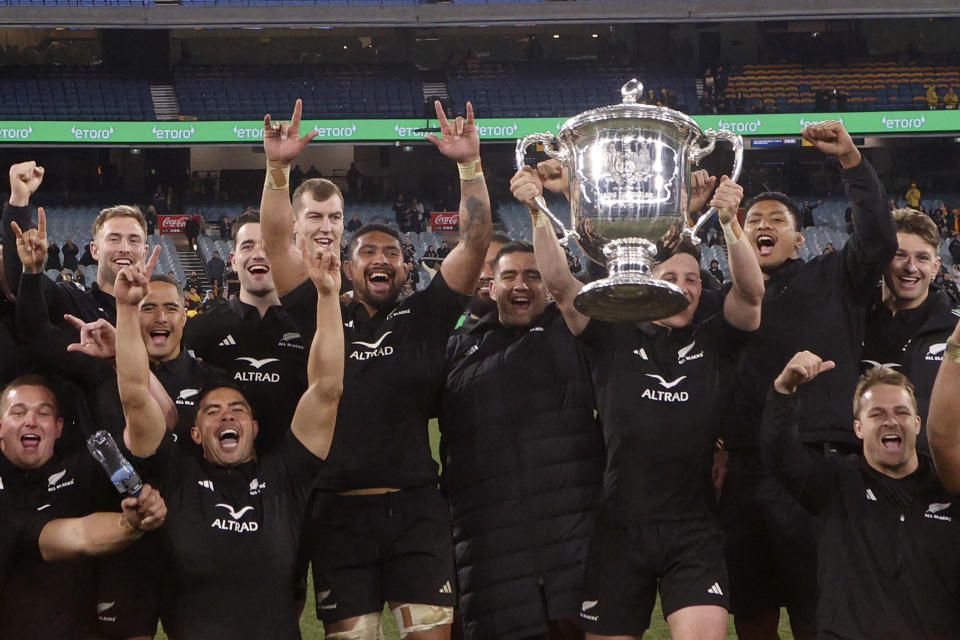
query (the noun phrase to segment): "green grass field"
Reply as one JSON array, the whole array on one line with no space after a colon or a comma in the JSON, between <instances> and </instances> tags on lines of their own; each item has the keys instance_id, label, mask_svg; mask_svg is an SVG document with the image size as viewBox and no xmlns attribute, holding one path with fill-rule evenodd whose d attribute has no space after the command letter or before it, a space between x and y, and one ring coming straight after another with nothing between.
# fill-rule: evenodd
<instances>
[{"instance_id":1,"label":"green grass field","mask_svg":"<svg viewBox=\"0 0 960 640\"><path fill-rule=\"evenodd\" d=\"M314 613L313 600L312 573L308 578L307 592L308 596L307 604L300 620L300 628L304 640L321 640L325 637L322 626L317 620ZM646 640L668 640L670 636L669 628L662 615L658 599L655 610L652 615L650 627L643 637ZM381 619L385 640L398 640L397 629L392 616L388 610ZM435 459L439 460L439 430L436 420L431 420L429 427L431 448ZM790 630L786 610L781 613L781 620L779 632L780 638L784 640L793 640ZM728 622L727 639L735 639L736 635L734 631L732 617ZM158 640L167 640L166 634L161 631L157 636Z\"/></svg>"}]
</instances>

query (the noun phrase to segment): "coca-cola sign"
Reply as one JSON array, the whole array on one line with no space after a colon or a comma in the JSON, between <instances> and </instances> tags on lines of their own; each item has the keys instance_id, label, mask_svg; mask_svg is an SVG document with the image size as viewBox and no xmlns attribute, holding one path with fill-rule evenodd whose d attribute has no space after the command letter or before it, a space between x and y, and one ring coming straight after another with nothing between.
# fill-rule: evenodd
<instances>
[{"instance_id":1,"label":"coca-cola sign","mask_svg":"<svg viewBox=\"0 0 960 640\"><path fill-rule=\"evenodd\" d=\"M172 234L183 233L188 219L192 217L196 218L197 216L191 216L186 214L170 215L163 214L157 216L159 231L164 234Z\"/></svg>"},{"instance_id":2,"label":"coca-cola sign","mask_svg":"<svg viewBox=\"0 0 960 640\"><path fill-rule=\"evenodd\" d=\"M459 230L459 212L431 212L431 226L433 231L455 231Z\"/></svg>"}]
</instances>

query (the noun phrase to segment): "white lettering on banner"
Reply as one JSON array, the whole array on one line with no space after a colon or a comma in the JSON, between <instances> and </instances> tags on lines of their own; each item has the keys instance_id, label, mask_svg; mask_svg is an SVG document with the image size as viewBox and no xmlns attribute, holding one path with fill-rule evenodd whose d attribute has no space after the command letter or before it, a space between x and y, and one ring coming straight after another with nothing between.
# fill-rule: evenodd
<instances>
[{"instance_id":1,"label":"white lettering on banner","mask_svg":"<svg viewBox=\"0 0 960 640\"><path fill-rule=\"evenodd\" d=\"M882 124L889 130L921 129L925 122L925 116L921 115L919 117L909 118L889 118L884 115L881 119Z\"/></svg>"},{"instance_id":2,"label":"white lettering on banner","mask_svg":"<svg viewBox=\"0 0 960 640\"><path fill-rule=\"evenodd\" d=\"M77 140L109 140L115 131L113 127L97 129L82 129L72 125L71 132Z\"/></svg>"},{"instance_id":3,"label":"white lettering on banner","mask_svg":"<svg viewBox=\"0 0 960 640\"><path fill-rule=\"evenodd\" d=\"M395 123L394 129L398 136L402 138L405 137L420 137L421 133L418 131L418 127L408 127L402 126L398 123Z\"/></svg>"},{"instance_id":4,"label":"white lettering on banner","mask_svg":"<svg viewBox=\"0 0 960 640\"><path fill-rule=\"evenodd\" d=\"M161 230L183 230L185 227L189 216L185 215L159 215L158 218Z\"/></svg>"},{"instance_id":5,"label":"white lettering on banner","mask_svg":"<svg viewBox=\"0 0 960 640\"><path fill-rule=\"evenodd\" d=\"M315 126L313 130L317 133L319 137L351 137L357 132L357 125L352 123L352 126L343 126L321 127L319 125Z\"/></svg>"},{"instance_id":6,"label":"white lettering on banner","mask_svg":"<svg viewBox=\"0 0 960 640\"><path fill-rule=\"evenodd\" d=\"M807 127L816 125L820 124L825 121L819 121L807 120L801 116L800 121L800 126L802 130ZM845 123L842 117L838 117L836 120L843 124Z\"/></svg>"},{"instance_id":7,"label":"white lettering on banner","mask_svg":"<svg viewBox=\"0 0 960 640\"><path fill-rule=\"evenodd\" d=\"M431 225L434 231L443 230L454 231L459 230L459 212L435 212L431 214Z\"/></svg>"},{"instance_id":8,"label":"white lettering on banner","mask_svg":"<svg viewBox=\"0 0 960 640\"><path fill-rule=\"evenodd\" d=\"M0 129L0 139L11 140L26 140L33 132L32 126L28 125L26 128L10 128Z\"/></svg>"},{"instance_id":9,"label":"white lettering on banner","mask_svg":"<svg viewBox=\"0 0 960 640\"><path fill-rule=\"evenodd\" d=\"M498 136L514 136L519 128L517 122L510 125L497 125L491 126L477 125L477 129L479 137Z\"/></svg>"},{"instance_id":10,"label":"white lettering on banner","mask_svg":"<svg viewBox=\"0 0 960 640\"><path fill-rule=\"evenodd\" d=\"M721 129L726 129L738 133L756 133L760 128L762 121L759 119L753 122L724 122L722 119L718 121L718 127Z\"/></svg>"},{"instance_id":11,"label":"white lettering on banner","mask_svg":"<svg viewBox=\"0 0 960 640\"><path fill-rule=\"evenodd\" d=\"M154 135L158 140L189 140L196 131L194 126L192 126L188 129L166 129L155 127L151 128Z\"/></svg>"},{"instance_id":12,"label":"white lettering on banner","mask_svg":"<svg viewBox=\"0 0 960 640\"><path fill-rule=\"evenodd\" d=\"M250 128L240 127L239 125L235 125L232 130L238 139L253 139L262 140L263 136L263 131L262 127Z\"/></svg>"}]
</instances>

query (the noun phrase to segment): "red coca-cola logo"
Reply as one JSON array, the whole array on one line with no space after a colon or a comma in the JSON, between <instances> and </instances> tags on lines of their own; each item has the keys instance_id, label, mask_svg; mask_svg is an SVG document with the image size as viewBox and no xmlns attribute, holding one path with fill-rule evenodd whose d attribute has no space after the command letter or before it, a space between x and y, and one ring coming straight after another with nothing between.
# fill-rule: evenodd
<instances>
[{"instance_id":1,"label":"red coca-cola logo","mask_svg":"<svg viewBox=\"0 0 960 640\"><path fill-rule=\"evenodd\" d=\"M176 215L165 215L156 216L158 217L159 228L162 233L182 233L184 230L189 218L196 217L184 214Z\"/></svg>"},{"instance_id":2,"label":"red coca-cola logo","mask_svg":"<svg viewBox=\"0 0 960 640\"><path fill-rule=\"evenodd\" d=\"M459 227L459 212L439 212L432 214L432 219L431 223L434 230L457 230Z\"/></svg>"}]
</instances>

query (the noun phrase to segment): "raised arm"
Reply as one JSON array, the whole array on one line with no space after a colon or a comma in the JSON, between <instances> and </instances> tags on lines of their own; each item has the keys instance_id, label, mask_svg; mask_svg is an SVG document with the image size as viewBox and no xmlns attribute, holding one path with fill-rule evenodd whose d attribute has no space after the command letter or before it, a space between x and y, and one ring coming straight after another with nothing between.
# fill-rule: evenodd
<instances>
[{"instance_id":1,"label":"raised arm","mask_svg":"<svg viewBox=\"0 0 960 640\"><path fill-rule=\"evenodd\" d=\"M12 165L9 170L10 188L10 198L3 211L3 244L7 247L14 246L15 237L11 225L12 221L18 223L21 229L27 229L33 226L30 207L30 199L42 182L45 170L34 161L28 161ZM17 291L21 274L21 266L19 257L16 252L4 252L4 272L10 292Z\"/></svg>"},{"instance_id":2,"label":"raised arm","mask_svg":"<svg viewBox=\"0 0 960 640\"><path fill-rule=\"evenodd\" d=\"M147 266L141 261L119 270L115 283L115 293L117 308L116 349L116 364L119 394L122 402L125 420L124 441L129 450L138 457L147 457L153 454L160 445L166 432L165 418L160 406L150 392L150 374L148 354L141 334L139 320L139 303L147 294L150 275L155 267L158 256L154 254Z\"/></svg>"},{"instance_id":3,"label":"raised arm","mask_svg":"<svg viewBox=\"0 0 960 640\"><path fill-rule=\"evenodd\" d=\"M584 331L590 319L575 308L573 302L583 285L569 270L565 253L548 218L533 205L534 199L542 194L543 183L538 173L531 168L525 167L517 172L512 178L510 183L511 191L516 199L527 205L531 213L533 226L533 242L537 264L545 284L558 305L570 330L574 335L578 335Z\"/></svg>"},{"instance_id":4,"label":"raised arm","mask_svg":"<svg viewBox=\"0 0 960 640\"><path fill-rule=\"evenodd\" d=\"M343 388L344 362L344 341L339 299L340 279L340 258L331 252L324 251L301 237L300 244L301 254L304 264L308 266L308 274L317 290L316 327L308 357L308 387L299 400L290 429L300 442L317 457L325 459L330 449L336 422L338 404Z\"/></svg>"},{"instance_id":5,"label":"raised arm","mask_svg":"<svg viewBox=\"0 0 960 640\"><path fill-rule=\"evenodd\" d=\"M302 112L302 100L297 99L290 122L273 123L269 114L264 117L264 149L267 160L266 175L261 202L261 228L264 250L271 264L271 270L278 295L283 296L308 279L307 269L294 242L294 218L289 181L290 166L293 160L318 133L311 131L301 138L299 131Z\"/></svg>"},{"instance_id":6,"label":"raised arm","mask_svg":"<svg viewBox=\"0 0 960 640\"><path fill-rule=\"evenodd\" d=\"M166 516L166 505L160 493L145 483L139 496L126 498L121 502L122 514L111 512L97 512L84 517L52 520L42 528L39 540L39 546L43 560L51 562L67 560L85 556L99 556L117 552L128 546L148 531L155 529L162 525Z\"/></svg>"},{"instance_id":7,"label":"raised arm","mask_svg":"<svg viewBox=\"0 0 960 640\"><path fill-rule=\"evenodd\" d=\"M860 301L868 302L873 295L876 283L885 267L893 258L898 247L896 233L886 193L872 166L864 159L842 124L836 121L829 121L803 129L802 136L824 152L837 158L843 168L844 185L853 210L854 231L842 250L847 284Z\"/></svg>"},{"instance_id":8,"label":"raised arm","mask_svg":"<svg viewBox=\"0 0 960 640\"><path fill-rule=\"evenodd\" d=\"M761 320L761 309L765 288L762 272L755 252L748 242L741 242L743 232L736 215L743 193L742 187L727 177L723 176L710 204L718 208L718 217L726 243L732 286L724 301L724 316L729 324L744 331L753 331L759 328Z\"/></svg>"},{"instance_id":9,"label":"raised arm","mask_svg":"<svg viewBox=\"0 0 960 640\"><path fill-rule=\"evenodd\" d=\"M765 405L761 429L761 453L767 466L776 475L788 492L792 495L807 509L815 513L832 491L831 467L826 461L809 451L800 441L797 401L795 395L797 388L821 374L834 368L835 364L831 361L824 361L818 356L806 350L794 355L774 381Z\"/></svg>"},{"instance_id":10,"label":"raised arm","mask_svg":"<svg viewBox=\"0 0 960 640\"><path fill-rule=\"evenodd\" d=\"M479 134L475 125L473 107L470 102L466 102L466 119L458 116L452 125L447 119L440 102L436 100L435 107L443 138L438 138L430 133L426 136L444 155L457 162L460 175L459 242L441 263L440 271L449 287L454 291L471 296L475 290L492 234L492 223L490 199L481 167Z\"/></svg>"},{"instance_id":11,"label":"raised arm","mask_svg":"<svg viewBox=\"0 0 960 640\"><path fill-rule=\"evenodd\" d=\"M959 323L947 341L947 346L931 394L927 423L927 434L932 456L936 469L944 488L953 493L960 493L960 325Z\"/></svg>"}]
</instances>

